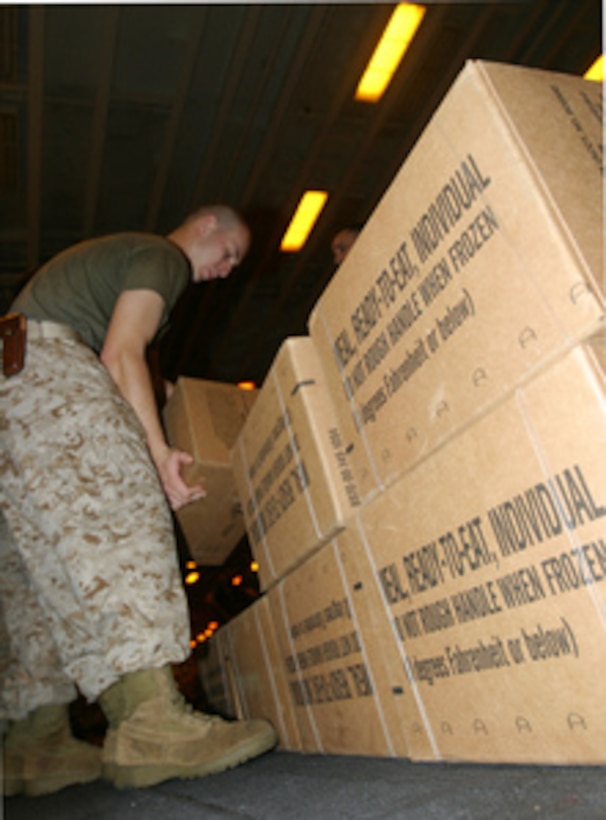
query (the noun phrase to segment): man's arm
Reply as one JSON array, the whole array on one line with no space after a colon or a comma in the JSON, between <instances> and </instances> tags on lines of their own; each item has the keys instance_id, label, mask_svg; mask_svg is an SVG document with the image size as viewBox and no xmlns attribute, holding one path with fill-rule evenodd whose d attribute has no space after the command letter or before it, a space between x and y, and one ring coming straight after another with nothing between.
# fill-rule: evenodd
<instances>
[{"instance_id":1,"label":"man's arm","mask_svg":"<svg viewBox=\"0 0 606 820\"><path fill-rule=\"evenodd\" d=\"M124 398L130 403L140 420L146 433L148 446L171 506L175 510L205 495L203 488L199 485L188 487L182 479L180 473L181 467L192 462L192 457L188 454L170 447L166 441L160 420L149 370L146 360L146 349L156 334L162 315L164 304L161 296L156 291L140 289L124 291L117 300L107 332L100 357Z\"/></svg>"}]
</instances>

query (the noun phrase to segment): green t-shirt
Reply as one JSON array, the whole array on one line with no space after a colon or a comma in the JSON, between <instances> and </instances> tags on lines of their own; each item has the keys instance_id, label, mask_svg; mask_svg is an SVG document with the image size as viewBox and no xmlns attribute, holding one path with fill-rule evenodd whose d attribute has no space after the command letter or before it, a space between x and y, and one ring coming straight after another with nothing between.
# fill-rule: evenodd
<instances>
[{"instance_id":1,"label":"green t-shirt","mask_svg":"<svg viewBox=\"0 0 606 820\"><path fill-rule=\"evenodd\" d=\"M172 308L191 278L191 269L187 258L175 244L163 237L141 233L121 233L79 243L58 254L39 269L13 302L11 309L33 319L49 320L69 325L79 332L84 342L97 352L100 352L116 300L124 290L149 289L161 294L165 305L159 330L166 326Z\"/></svg>"}]
</instances>

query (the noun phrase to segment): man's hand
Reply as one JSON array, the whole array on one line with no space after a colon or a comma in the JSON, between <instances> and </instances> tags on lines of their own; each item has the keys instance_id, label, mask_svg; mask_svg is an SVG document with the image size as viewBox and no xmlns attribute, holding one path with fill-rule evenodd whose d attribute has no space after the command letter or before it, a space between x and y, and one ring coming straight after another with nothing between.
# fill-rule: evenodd
<instances>
[{"instance_id":1,"label":"man's hand","mask_svg":"<svg viewBox=\"0 0 606 820\"><path fill-rule=\"evenodd\" d=\"M198 484L190 486L185 483L181 476L181 468L192 463L193 459L189 453L172 448L168 448L164 457L160 458L156 464L163 487L172 509L176 511L190 503L206 496L206 492L202 486Z\"/></svg>"}]
</instances>

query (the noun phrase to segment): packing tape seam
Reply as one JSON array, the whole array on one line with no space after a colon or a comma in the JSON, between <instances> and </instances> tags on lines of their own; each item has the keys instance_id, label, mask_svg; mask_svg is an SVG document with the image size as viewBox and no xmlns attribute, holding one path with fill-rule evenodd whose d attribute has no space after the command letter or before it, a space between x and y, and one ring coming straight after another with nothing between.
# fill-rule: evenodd
<instances>
[{"instance_id":1,"label":"packing tape seam","mask_svg":"<svg viewBox=\"0 0 606 820\"><path fill-rule=\"evenodd\" d=\"M285 738L286 744L289 748L293 747L284 718L282 709L280 705L280 700L273 674L270 658L258 612L258 606L254 606L254 614L255 622L261 645L263 657L272 692L273 699L276 706L276 710L280 724L281 730L281 736Z\"/></svg>"},{"instance_id":2,"label":"packing tape seam","mask_svg":"<svg viewBox=\"0 0 606 820\"><path fill-rule=\"evenodd\" d=\"M361 648L362 656L372 684L375 703L379 713L379 718L383 733L385 739L392 757L398 757L392 738L387 725L382 702L375 681L375 679L362 636L358 619L352 597L349 590L339 549L335 538L332 543L335 558L343 586L347 599L349 609Z\"/></svg>"},{"instance_id":3,"label":"packing tape seam","mask_svg":"<svg viewBox=\"0 0 606 820\"><path fill-rule=\"evenodd\" d=\"M552 498L564 523L567 518L563 509L561 500L553 485L552 477L556 474L551 468L546 450L542 443L527 402L524 397L524 387L515 390L515 399L527 433L534 451L550 490ZM602 625L606 630L606 608L603 601L598 596L596 584L590 584L585 587L593 603ZM567 540L571 548L576 553L580 552L582 546L577 533L570 530L564 525Z\"/></svg>"},{"instance_id":4,"label":"packing tape seam","mask_svg":"<svg viewBox=\"0 0 606 820\"><path fill-rule=\"evenodd\" d=\"M246 450L244 444L244 437L241 435L239 439L239 444L249 495L253 505L253 511L260 524L260 510L257 504L253 485L249 472L249 466L246 454ZM265 555L266 563L269 569L272 579L276 579L277 575L267 540L267 536L264 527L263 529L262 536L259 542L263 549Z\"/></svg>"},{"instance_id":5,"label":"packing tape seam","mask_svg":"<svg viewBox=\"0 0 606 820\"><path fill-rule=\"evenodd\" d=\"M283 623L292 658L296 671L299 684L302 679L302 671L300 668L295 646L290 633L289 624L284 597L283 585L279 584L277 590L282 612ZM310 703L306 702L305 707L318 749L320 753L324 754L325 752L312 708Z\"/></svg>"},{"instance_id":6,"label":"packing tape seam","mask_svg":"<svg viewBox=\"0 0 606 820\"><path fill-rule=\"evenodd\" d=\"M294 458L297 459L297 451L291 425L289 421L290 416L287 414L287 410L282 392L280 386L276 370L273 370L273 376L279 404L285 422L285 426ZM321 529L308 485L305 485L303 492L318 541L323 539L323 534Z\"/></svg>"},{"instance_id":7,"label":"packing tape seam","mask_svg":"<svg viewBox=\"0 0 606 820\"><path fill-rule=\"evenodd\" d=\"M365 550L373 572L373 579L375 583L389 623L408 678L409 683L414 695L415 700L429 739L431 747L436 759L442 760L442 756L438 747L431 724L424 705L423 700L413 673L408 656L397 633L388 605L377 582L378 568L374 560L366 532L358 512L356 516L358 527Z\"/></svg>"},{"instance_id":8,"label":"packing tape seam","mask_svg":"<svg viewBox=\"0 0 606 820\"><path fill-rule=\"evenodd\" d=\"M355 426L360 436L367 454L373 472L374 480L382 492L385 488L384 483L380 474L377 462L365 432L364 426L361 419L359 409L348 383L344 369L336 357L334 356L350 409L355 420ZM334 343L323 308L318 304L316 308L326 335L331 351L334 350Z\"/></svg>"}]
</instances>

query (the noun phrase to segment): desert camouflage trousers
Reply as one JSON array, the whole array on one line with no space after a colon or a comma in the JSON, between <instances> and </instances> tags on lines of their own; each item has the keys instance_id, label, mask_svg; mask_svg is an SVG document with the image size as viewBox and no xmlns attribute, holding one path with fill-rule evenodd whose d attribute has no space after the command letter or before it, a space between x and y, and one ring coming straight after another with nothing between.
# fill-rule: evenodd
<instances>
[{"instance_id":1,"label":"desert camouflage trousers","mask_svg":"<svg viewBox=\"0 0 606 820\"><path fill-rule=\"evenodd\" d=\"M78 689L91 701L124 673L184 660L189 654L189 620L187 603L179 572L172 519L138 419L92 351L78 342L53 339L29 342L25 370L7 380L0 376L0 598L3 620L0 630L0 718L19 719L39 705L70 702Z\"/></svg>"}]
</instances>

